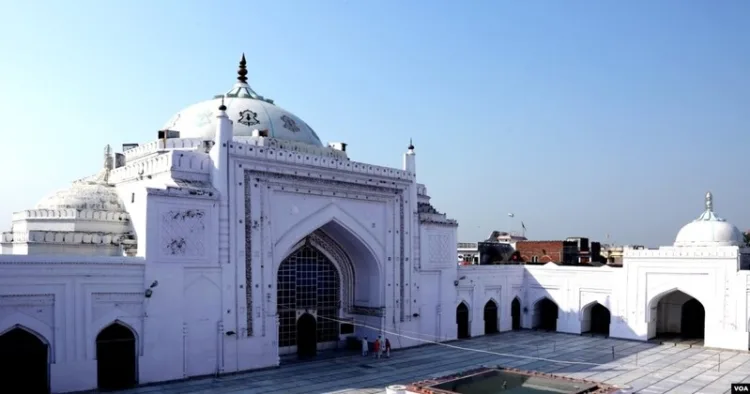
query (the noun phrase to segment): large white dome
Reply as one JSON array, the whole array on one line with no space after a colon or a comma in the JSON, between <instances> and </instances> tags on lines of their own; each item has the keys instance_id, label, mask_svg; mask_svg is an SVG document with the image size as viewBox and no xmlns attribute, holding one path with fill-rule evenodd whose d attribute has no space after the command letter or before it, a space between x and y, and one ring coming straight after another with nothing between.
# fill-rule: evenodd
<instances>
[{"instance_id":1,"label":"large white dome","mask_svg":"<svg viewBox=\"0 0 750 394\"><path fill-rule=\"evenodd\" d=\"M743 234L737 227L714 214L713 207L712 195L710 192L706 194L706 210L695 220L682 227L677 236L674 245L678 247L703 246L743 246L744 242Z\"/></svg>"},{"instance_id":2,"label":"large white dome","mask_svg":"<svg viewBox=\"0 0 750 394\"><path fill-rule=\"evenodd\" d=\"M179 131L180 138L199 138L205 140L213 140L215 135L218 109L223 100L226 107L226 114L233 123L233 134L235 138L251 137L254 130L266 130L268 136L276 139L303 142L317 146L323 146L322 142L309 125L293 114L275 105L272 100L267 99L253 91L247 83L246 61L243 54L238 73L238 81L227 94L216 96L212 99L192 105L177 113L164 125L163 130Z\"/></svg>"}]
</instances>

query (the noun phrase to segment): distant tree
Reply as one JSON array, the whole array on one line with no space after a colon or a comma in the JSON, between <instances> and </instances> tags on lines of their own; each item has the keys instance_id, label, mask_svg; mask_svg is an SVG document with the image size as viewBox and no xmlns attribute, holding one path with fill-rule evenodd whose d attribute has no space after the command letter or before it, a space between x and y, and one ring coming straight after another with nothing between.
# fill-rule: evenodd
<instances>
[{"instance_id":1,"label":"distant tree","mask_svg":"<svg viewBox=\"0 0 750 394\"><path fill-rule=\"evenodd\" d=\"M743 233L743 240L745 244L746 247L750 247L750 230Z\"/></svg>"}]
</instances>

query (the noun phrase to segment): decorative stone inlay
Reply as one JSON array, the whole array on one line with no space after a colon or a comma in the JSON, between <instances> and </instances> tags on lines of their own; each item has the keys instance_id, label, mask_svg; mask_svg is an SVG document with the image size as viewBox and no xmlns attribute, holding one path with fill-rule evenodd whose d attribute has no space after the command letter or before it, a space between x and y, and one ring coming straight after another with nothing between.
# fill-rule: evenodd
<instances>
[{"instance_id":1,"label":"decorative stone inlay","mask_svg":"<svg viewBox=\"0 0 750 394\"><path fill-rule=\"evenodd\" d=\"M247 126L251 126L259 124L261 122L257 118L258 114L251 110L247 109L239 112L239 118L238 122L242 124Z\"/></svg>"},{"instance_id":2,"label":"decorative stone inlay","mask_svg":"<svg viewBox=\"0 0 750 394\"><path fill-rule=\"evenodd\" d=\"M347 157L346 152L328 147L321 147L295 141L288 141L267 137L239 137L230 144L230 153L235 157L255 158L274 161L283 164L304 165L316 169L333 169L350 173L409 182L414 180L414 175L398 169L351 161ZM127 180L153 175L172 170L174 165L172 157L182 155L198 155L201 162L191 165L193 170L205 176L209 173L208 159L206 142L198 138L171 138L166 141L166 148L163 147L164 142L160 140L153 141L125 151L125 166L113 169L110 174L110 182L117 183ZM189 170L180 165L180 170Z\"/></svg>"},{"instance_id":3,"label":"decorative stone inlay","mask_svg":"<svg viewBox=\"0 0 750 394\"><path fill-rule=\"evenodd\" d=\"M293 132L299 132L300 128L299 127L294 119L287 115L282 115L281 119L284 123L283 127Z\"/></svg>"},{"instance_id":4,"label":"decorative stone inlay","mask_svg":"<svg viewBox=\"0 0 750 394\"><path fill-rule=\"evenodd\" d=\"M429 260L432 265L442 265L448 263L455 263L455 248L451 248L450 235L443 233L433 233L428 235L428 240Z\"/></svg>"},{"instance_id":5,"label":"decorative stone inlay","mask_svg":"<svg viewBox=\"0 0 750 394\"><path fill-rule=\"evenodd\" d=\"M311 187L321 190L339 191L353 190L386 196L392 198L394 194L401 193L403 189L387 186L377 186L366 184L329 179L308 177L296 175L284 174L274 174L252 171L254 178L258 178L270 185L297 185L298 192L303 193Z\"/></svg>"},{"instance_id":6,"label":"decorative stone inlay","mask_svg":"<svg viewBox=\"0 0 750 394\"><path fill-rule=\"evenodd\" d=\"M244 171L244 178L245 192L244 197L245 215L244 219L245 231L245 277L246 305L247 315L246 319L247 329L247 336L253 336L253 296L252 267L253 263L252 256L252 242L253 224L251 215L252 179L252 175L250 171Z\"/></svg>"},{"instance_id":7,"label":"decorative stone inlay","mask_svg":"<svg viewBox=\"0 0 750 394\"><path fill-rule=\"evenodd\" d=\"M197 114L196 119L196 125L199 127L207 125L211 123L211 122L214 117L213 111L209 110L207 110Z\"/></svg>"},{"instance_id":8,"label":"decorative stone inlay","mask_svg":"<svg viewBox=\"0 0 750 394\"><path fill-rule=\"evenodd\" d=\"M164 255L198 257L203 256L205 252L204 240L205 236L205 210L201 209L189 209L187 210L172 210L165 212L162 216L161 238Z\"/></svg>"},{"instance_id":9,"label":"decorative stone inlay","mask_svg":"<svg viewBox=\"0 0 750 394\"><path fill-rule=\"evenodd\" d=\"M402 323L405 319L405 310L406 308L404 304L405 296L405 263L404 259L405 247L405 236L404 234L405 230L404 197L404 193L402 192L398 199L399 209L399 249L400 253L399 258L400 302L400 320Z\"/></svg>"},{"instance_id":10,"label":"decorative stone inlay","mask_svg":"<svg viewBox=\"0 0 750 394\"><path fill-rule=\"evenodd\" d=\"M316 230L307 237L311 245L325 254L331 257L331 263L337 268L341 282L342 298L341 296L342 307L347 310L353 307L354 302L355 269L353 263L346 252L341 247L338 243L322 230ZM304 246L306 241L304 238L291 249L295 251Z\"/></svg>"},{"instance_id":11,"label":"decorative stone inlay","mask_svg":"<svg viewBox=\"0 0 750 394\"><path fill-rule=\"evenodd\" d=\"M328 253L333 259L332 263L338 268L341 279L342 298L342 302L345 308L354 305L354 295L355 271L353 263L349 257L339 244L329 236L322 230L317 230L310 235L310 240L311 244Z\"/></svg>"},{"instance_id":12,"label":"decorative stone inlay","mask_svg":"<svg viewBox=\"0 0 750 394\"><path fill-rule=\"evenodd\" d=\"M414 175L406 171L369 164L351 161L345 158L345 153L331 148L317 148L321 153L325 152L331 155L304 153L286 149L290 145L285 141L278 140L278 149L271 148L257 145L256 140L248 139L234 140L230 146L230 153L235 156L240 156L270 160L282 163L301 164L315 168L329 168L352 173L366 174L384 178L402 181L410 181L414 180ZM337 156L332 158L329 156Z\"/></svg>"}]
</instances>

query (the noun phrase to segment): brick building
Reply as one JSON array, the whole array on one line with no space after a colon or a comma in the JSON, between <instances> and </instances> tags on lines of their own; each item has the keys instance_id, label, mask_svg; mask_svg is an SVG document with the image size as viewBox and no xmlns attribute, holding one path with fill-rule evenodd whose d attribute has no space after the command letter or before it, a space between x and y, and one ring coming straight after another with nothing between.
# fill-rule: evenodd
<instances>
[{"instance_id":1,"label":"brick building","mask_svg":"<svg viewBox=\"0 0 750 394\"><path fill-rule=\"evenodd\" d=\"M543 241L530 241L518 241L515 248L519 253L523 262L528 263L545 263L552 262L566 264L574 264L578 262L579 252L578 243L574 241L551 240Z\"/></svg>"}]
</instances>

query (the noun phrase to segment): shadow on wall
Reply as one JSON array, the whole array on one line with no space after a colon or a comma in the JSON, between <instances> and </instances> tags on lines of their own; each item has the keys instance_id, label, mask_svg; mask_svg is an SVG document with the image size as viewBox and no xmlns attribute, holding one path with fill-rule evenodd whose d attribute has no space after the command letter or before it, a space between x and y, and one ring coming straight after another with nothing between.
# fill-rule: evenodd
<instances>
[{"instance_id":1,"label":"shadow on wall","mask_svg":"<svg viewBox=\"0 0 750 394\"><path fill-rule=\"evenodd\" d=\"M643 338L657 342L681 343L702 346L706 323L704 306L699 300L678 288L673 289L654 297L644 306L646 313L644 322L629 322L612 313L609 296L603 292L581 304L564 308L567 290L554 290L560 286L556 283L540 283L536 276L527 272L518 290L502 292L503 300L496 295L473 293L471 300L483 306L475 306L459 293L460 302L455 311L458 339L466 339L472 335L492 334L498 332L500 327L513 330L523 329L607 337L611 335L625 339ZM477 277L477 273L469 274L472 270L487 272L488 267L466 266L458 269L467 273L466 277ZM634 327L643 330L645 324L647 332L636 333ZM515 266L505 265L496 269L509 269ZM478 329L477 325L482 326L483 330Z\"/></svg>"},{"instance_id":2,"label":"shadow on wall","mask_svg":"<svg viewBox=\"0 0 750 394\"><path fill-rule=\"evenodd\" d=\"M49 369L52 359L50 341L39 333L23 325L16 325L1 333L0 338L0 381L9 386L25 387L27 392L50 393ZM134 387L138 382L137 334L123 322L115 321L100 331L95 340L95 345L97 372L97 388L101 390L116 390Z\"/></svg>"}]
</instances>

